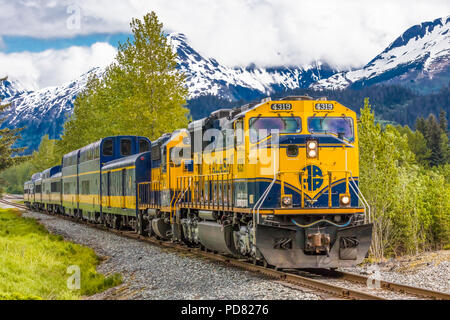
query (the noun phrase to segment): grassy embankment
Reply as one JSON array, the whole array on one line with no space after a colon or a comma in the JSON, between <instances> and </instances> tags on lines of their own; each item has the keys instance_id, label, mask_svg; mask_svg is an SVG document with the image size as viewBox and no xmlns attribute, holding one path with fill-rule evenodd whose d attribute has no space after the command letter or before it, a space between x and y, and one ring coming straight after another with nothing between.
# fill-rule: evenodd
<instances>
[{"instance_id":1,"label":"grassy embankment","mask_svg":"<svg viewBox=\"0 0 450 320\"><path fill-rule=\"evenodd\" d=\"M34 220L21 217L19 212L14 210L0 210L0 300L23 299L37 299L52 300L79 299L83 296L89 296L120 284L121 280L120 274L110 277L106 277L96 272L96 267L100 261L92 249L65 241L61 236L52 235L42 226ZM67 288L67 281L70 276L67 272L69 266L79 266L81 271L81 290L72 291Z\"/></svg>"}]
</instances>

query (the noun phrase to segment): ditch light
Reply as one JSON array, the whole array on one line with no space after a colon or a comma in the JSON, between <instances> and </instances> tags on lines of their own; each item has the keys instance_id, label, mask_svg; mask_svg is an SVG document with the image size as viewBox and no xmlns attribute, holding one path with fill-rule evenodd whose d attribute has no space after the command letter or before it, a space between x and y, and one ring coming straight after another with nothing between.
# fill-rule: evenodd
<instances>
[{"instance_id":1,"label":"ditch light","mask_svg":"<svg viewBox=\"0 0 450 320\"><path fill-rule=\"evenodd\" d=\"M307 158L313 159L318 158L318 148L319 146L318 141L314 140L310 140L308 141L307 142Z\"/></svg>"}]
</instances>

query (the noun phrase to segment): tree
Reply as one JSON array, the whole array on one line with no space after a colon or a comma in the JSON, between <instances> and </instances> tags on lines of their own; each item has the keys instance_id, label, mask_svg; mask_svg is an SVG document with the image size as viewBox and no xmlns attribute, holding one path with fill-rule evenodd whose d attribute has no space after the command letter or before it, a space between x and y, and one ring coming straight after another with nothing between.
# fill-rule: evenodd
<instances>
[{"instance_id":1,"label":"tree","mask_svg":"<svg viewBox=\"0 0 450 320\"><path fill-rule=\"evenodd\" d=\"M424 137L426 134L426 122L424 118L422 117L418 117L416 121L416 130L420 132Z\"/></svg>"},{"instance_id":2,"label":"tree","mask_svg":"<svg viewBox=\"0 0 450 320\"><path fill-rule=\"evenodd\" d=\"M134 41L129 40L124 44L120 44L115 63L109 66L101 79L91 78L86 89L79 96L75 102L74 114L66 124L62 141L58 144L58 148L66 152L73 150L104 137L114 135L140 135L155 139L167 132L182 128L187 126L188 109L184 108L188 92L184 85L184 76L177 68L176 54L172 48L155 13L153 12L144 16L143 20L133 19L131 25Z\"/></svg>"},{"instance_id":3,"label":"tree","mask_svg":"<svg viewBox=\"0 0 450 320\"><path fill-rule=\"evenodd\" d=\"M395 128L402 134L407 136L408 140L409 149L414 153L416 162L424 167L430 165L428 161L431 156L431 150L427 146L427 141L423 135L419 130L413 131L407 126L404 127L398 126Z\"/></svg>"},{"instance_id":4,"label":"tree","mask_svg":"<svg viewBox=\"0 0 450 320\"><path fill-rule=\"evenodd\" d=\"M367 98L364 107L361 111L359 126L360 158L360 182L362 191L366 196L372 210L372 216L368 218L370 222L374 223L373 242L371 250L372 254L378 258L384 257L385 249L389 242L389 237L392 224L389 214L395 200L393 191L398 182L398 169L396 163L399 157L396 145L398 141L394 134L385 132L381 128L380 124L375 124L375 117Z\"/></svg>"},{"instance_id":5,"label":"tree","mask_svg":"<svg viewBox=\"0 0 450 320\"><path fill-rule=\"evenodd\" d=\"M446 114L445 110L441 110L440 114L439 115L439 123L441 128L444 133L446 133L448 132L448 128L447 113Z\"/></svg>"},{"instance_id":6,"label":"tree","mask_svg":"<svg viewBox=\"0 0 450 320\"><path fill-rule=\"evenodd\" d=\"M446 152L445 143L446 145L445 136L446 136L442 131L441 127L436 118L432 113L426 121L426 134L425 138L427 139L429 149L431 150L431 155L429 161L431 166L437 166L442 165L446 163Z\"/></svg>"},{"instance_id":7,"label":"tree","mask_svg":"<svg viewBox=\"0 0 450 320\"><path fill-rule=\"evenodd\" d=\"M22 159L15 156L24 150L24 148L13 148L13 146L20 137L19 133L22 129L13 129L5 128L0 130L0 172L12 166L17 163ZM2 105L1 103L2 101L0 97L0 113L10 106L10 104ZM8 79L4 78L0 80L0 84ZM0 128L4 121L0 117Z\"/></svg>"},{"instance_id":8,"label":"tree","mask_svg":"<svg viewBox=\"0 0 450 320\"><path fill-rule=\"evenodd\" d=\"M30 162L35 173L36 172L41 172L45 170L55 166L61 164L62 157L57 150L56 145L56 140L50 140L48 135L45 135L42 140L38 151L34 152Z\"/></svg>"}]
</instances>

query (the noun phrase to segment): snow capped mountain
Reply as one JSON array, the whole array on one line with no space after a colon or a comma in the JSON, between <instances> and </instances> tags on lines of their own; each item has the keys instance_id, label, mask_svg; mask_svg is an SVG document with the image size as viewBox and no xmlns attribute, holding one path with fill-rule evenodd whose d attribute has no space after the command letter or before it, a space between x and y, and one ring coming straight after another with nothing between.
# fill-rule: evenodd
<instances>
[{"instance_id":1,"label":"snow capped mountain","mask_svg":"<svg viewBox=\"0 0 450 320\"><path fill-rule=\"evenodd\" d=\"M315 61L309 65L289 67L259 68L252 66L245 68L231 68L223 65L214 59L205 57L190 46L188 41L184 35L180 33L174 33L169 35L169 39L178 54L180 69L185 73L188 87L191 99L203 95L213 95L229 100L252 99L289 89L306 88L313 83L319 80L327 78L339 71L319 61Z\"/></svg>"},{"instance_id":2,"label":"snow capped mountain","mask_svg":"<svg viewBox=\"0 0 450 320\"><path fill-rule=\"evenodd\" d=\"M169 39L178 54L179 67L186 75L191 100L202 95L213 95L230 100L237 100L242 99L249 100L284 90L302 87L306 88L315 81L331 76L337 72L326 65L317 61L310 65L301 67L261 68L231 68L221 65L214 59L204 57L191 47L183 34L176 33L169 35ZM22 138L16 146L20 147L27 146L30 152L38 148L42 137L48 134L51 139L58 138L62 132L65 120L73 113L73 103L76 97L85 86L90 75L94 73L99 75L105 71L97 67L77 79L62 86L45 88L37 91L27 91L18 81L5 81L0 88L0 97L4 98L6 103L12 101L12 105L2 116L6 119L2 126L12 128L23 127Z\"/></svg>"},{"instance_id":3,"label":"snow capped mountain","mask_svg":"<svg viewBox=\"0 0 450 320\"><path fill-rule=\"evenodd\" d=\"M37 149L43 136L48 134L52 140L59 137L62 132L64 123L66 119L73 111L73 103L77 95L85 86L90 75L93 74L100 75L104 71L99 68L95 68L73 81L58 87L50 87L36 91L27 91L22 88L19 83L6 81L0 88L0 96L5 98L4 103L12 103L11 108L10 106L2 116L5 120L2 127L19 128L25 128L21 133L22 138L17 144L18 147L28 147L30 152Z\"/></svg>"},{"instance_id":4,"label":"snow capped mountain","mask_svg":"<svg viewBox=\"0 0 450 320\"><path fill-rule=\"evenodd\" d=\"M349 87L357 88L383 82L385 84L404 84L422 91L439 88L443 84L447 84L450 78L450 16L411 27L379 55L361 69L352 71L339 73L327 79L320 80L310 87L314 89L343 89Z\"/></svg>"},{"instance_id":5,"label":"snow capped mountain","mask_svg":"<svg viewBox=\"0 0 450 320\"><path fill-rule=\"evenodd\" d=\"M175 33L168 36L178 55L179 68L185 73L191 100L206 95L212 95L232 101L243 100L251 100L297 88L330 89L358 88L379 83L394 83L405 84L425 90L432 90L448 84L450 77L450 35L449 31L450 16L430 22L426 22L409 29L385 50L362 69L345 72L331 67L324 62L316 61L304 66L296 66L261 68L251 66L244 68L235 68L224 66L214 59L206 57L194 49L183 34ZM18 143L18 147L26 146L30 152L38 148L42 137L47 134L53 139L58 138L62 132L64 123L73 110L73 103L76 97L85 86L90 74L101 75L105 70L96 68L69 83L60 86L31 91L23 87L19 81L11 79L0 84L0 98L13 104L2 116L6 121L1 125L12 128L23 127L22 138Z\"/></svg>"},{"instance_id":6,"label":"snow capped mountain","mask_svg":"<svg viewBox=\"0 0 450 320\"><path fill-rule=\"evenodd\" d=\"M27 91L23 85L21 84L19 80L7 79L6 81L0 82L0 99L3 100L11 100L27 92ZM3 79L5 77L0 76L0 79Z\"/></svg>"}]
</instances>

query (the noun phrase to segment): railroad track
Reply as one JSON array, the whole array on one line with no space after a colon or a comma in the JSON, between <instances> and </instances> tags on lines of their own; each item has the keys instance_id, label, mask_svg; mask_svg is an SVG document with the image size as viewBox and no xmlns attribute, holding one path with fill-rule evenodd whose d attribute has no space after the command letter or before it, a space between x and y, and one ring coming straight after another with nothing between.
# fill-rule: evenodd
<instances>
[{"instance_id":1,"label":"railroad track","mask_svg":"<svg viewBox=\"0 0 450 320\"><path fill-rule=\"evenodd\" d=\"M133 232L110 229L100 225L78 220L78 219L67 216L56 216L59 218L77 223L82 223L92 228L110 232L125 237L149 243L161 247L169 248L178 252L189 253L231 266L256 273L301 287L310 289L338 298L357 300L387 300L376 291L375 294L327 282L298 274L296 271L288 272L261 266L251 263L246 260L237 259L217 254L197 248L191 248L179 244L141 236ZM450 300L450 294L380 280L380 285L381 289L400 294L411 295L423 299L446 300ZM366 285L369 278L365 276L351 273L324 269L308 269L302 271L310 274L348 281L348 282ZM0 202L20 209L29 210L26 206L4 199L0 199ZM39 212L46 214L51 215L44 212Z\"/></svg>"}]
</instances>

